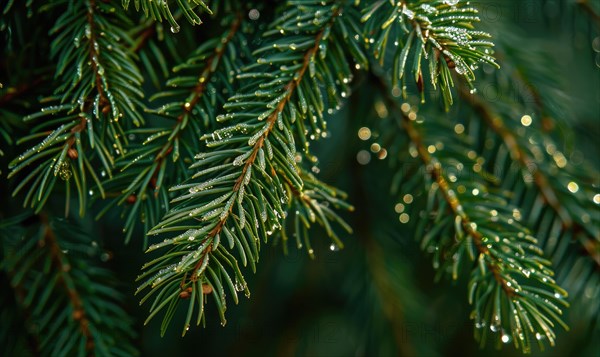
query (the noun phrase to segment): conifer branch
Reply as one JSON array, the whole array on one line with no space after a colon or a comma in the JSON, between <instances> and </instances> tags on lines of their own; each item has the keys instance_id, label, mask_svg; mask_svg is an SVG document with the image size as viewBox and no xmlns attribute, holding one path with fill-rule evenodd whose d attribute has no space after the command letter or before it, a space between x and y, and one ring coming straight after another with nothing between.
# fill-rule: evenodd
<instances>
[{"instance_id":1,"label":"conifer branch","mask_svg":"<svg viewBox=\"0 0 600 357\"><path fill-rule=\"evenodd\" d=\"M384 80L377 76L379 85L383 88L386 102L394 111L398 123L405 131L433 184L425 185L429 196L427 208L430 213L436 209L436 197L439 193L443 201L437 205L450 211L454 219L441 217L438 211L429 232L424 231L423 247L435 247L435 250L444 249L441 254L436 254L436 263L440 258L444 264L442 270L452 271L453 279L457 278L458 268L466 254L479 265L472 270L469 286L469 300L473 307L472 317L476 320L476 336L484 345L488 331L483 326L490 324L491 332L500 332L497 336L498 345L514 340L515 347L529 353L531 337L535 334L538 344L542 347L540 336L545 336L551 345L555 344L554 321L568 329L560 317L562 310L558 305L569 306L563 299L568 294L555 283L549 261L543 258L541 249L536 246L537 240L529 235L529 231L512 218L520 215L506 219L503 212L510 212L504 200L488 192L480 193L484 186L477 184L477 177L473 183L462 182L462 185L473 185L474 201L462 200L445 177L443 162L431 154L436 151L425 144L424 134L415 127L416 116L407 103L401 108L390 93ZM449 162L468 163L470 158L461 156L459 148L448 151L443 157ZM421 226L430 220L423 216ZM505 328L512 332L508 335Z\"/></svg>"},{"instance_id":2,"label":"conifer branch","mask_svg":"<svg viewBox=\"0 0 600 357\"><path fill-rule=\"evenodd\" d=\"M494 44L490 40L490 34L474 29L474 24L480 21L477 9L467 2L452 3L439 1L434 3L412 2L401 0L385 1L381 0L374 2L363 9L362 22L367 22L363 33L366 48L372 48L373 55L383 64L387 53L392 52L394 56L392 67L392 86L400 90L405 100L407 96L407 70L411 71L418 91L421 96L421 100L425 101L424 79L429 71L430 82L435 90L439 86L447 111L453 102L451 88L455 85L450 70L454 70L473 89L475 78L474 72L482 62L499 68L495 60L491 55ZM414 58L412 68L408 68L409 56ZM395 50L389 51L390 46ZM422 62L428 62L425 66Z\"/></svg>"},{"instance_id":3,"label":"conifer branch","mask_svg":"<svg viewBox=\"0 0 600 357\"><path fill-rule=\"evenodd\" d=\"M141 145L135 144L130 146L127 154L115 164L122 169L106 185L110 190L120 192L114 194L114 199L99 215L105 214L112 205L125 205L123 214L127 215L124 231L128 242L134 230L133 228L141 211L146 233L161 217L160 211L169 208L167 188L188 178L190 173L186 166L191 161L193 153L201 150L197 138L215 124L205 120L206 113L217 109L222 104L213 102L214 92L230 89L227 82L232 81L232 74L227 72L227 68L239 64L234 57L239 55L234 49L241 44L243 37L241 33L242 15L238 14L230 17L227 30L220 36L206 42L197 49L186 62L174 68L174 72L187 71L189 75L176 75L167 82L173 89L164 90L152 98L170 97L170 102L157 110L149 111L176 122L171 127L143 128L129 131L129 135L146 135L147 139ZM223 77L229 78L226 83ZM219 80L212 84L213 79ZM150 189L154 194L147 193ZM173 160L168 160L169 155Z\"/></svg>"},{"instance_id":4,"label":"conifer branch","mask_svg":"<svg viewBox=\"0 0 600 357\"><path fill-rule=\"evenodd\" d=\"M493 255L483 242L483 235L475 228L476 226L462 208L463 206L456 194L450 187L447 180L443 174L443 169L440 163L436 160L432 158L423 142L422 135L414 126L406 111L402 111L398 106L395 101L387 101L394 105L396 114L401 114L402 118L401 123L411 141L414 145L418 153L419 157L427 168L429 174L436 183L438 188L448 205L453 214L460 223L463 229L472 239L479 253L486 256L490 257L490 259L484 259L494 278L502 288L508 297L512 297L518 294L508 281L502 277L500 267L495 263L499 259Z\"/></svg>"},{"instance_id":5,"label":"conifer branch","mask_svg":"<svg viewBox=\"0 0 600 357\"><path fill-rule=\"evenodd\" d=\"M520 145L517 137L503 122L502 118L498 115L476 95L475 96L462 90L461 95L465 101L469 102L485 121L488 127L501 137L511 156L524 170L529 170L535 162ZM546 203L551 206L563 222L563 228L568 229L572 226L573 222L567 211L562 206L554 190L550 185L548 180L541 170L532 170L533 180Z\"/></svg>"},{"instance_id":6,"label":"conifer branch","mask_svg":"<svg viewBox=\"0 0 600 357\"><path fill-rule=\"evenodd\" d=\"M317 134L323 132L317 126L326 110L319 85L324 84L332 106L339 102L338 87L344 88L340 95L346 96L350 73L341 48L332 38L338 35L335 21L342 10L334 1L329 4L331 11L321 11L323 4L316 2L297 7L292 2L286 15L277 19L265 36L273 37L264 46L253 53L263 55L236 76L242 85L223 107L230 112L217 116L217 122L234 121L231 125L202 136L211 151L198 154L191 169L199 169L187 183L175 186L172 190L184 193L173 200L174 207L149 234L184 231L178 235L151 246L149 251L168 246L175 247L175 254L168 254L147 264L140 279L146 279L139 289L151 288L144 300L156 291L180 291L187 298L194 295L189 304L190 313L184 326L184 335L190 323L194 300L204 299L199 286L206 284L210 287L224 325L225 302L223 285L228 285L237 304L237 292L244 291L248 297L249 292L236 260L221 243L222 237L229 242L229 249L237 248L243 266L249 263L254 271L259 255L260 242L280 229L287 215L288 207L297 203L301 206L293 220L298 230L304 233L312 221L321 224L336 244L341 246L331 228L328 220L342 222L339 217L319 201L337 202L336 191L307 179L296 163L295 130L304 142L309 131L304 127L305 119ZM149 319L167 305L171 306L163 319L163 333L180 299L171 294L166 300L156 297ZM288 179L296 191L314 195L308 200L297 200L289 189L284 188ZM297 43L281 42L281 34L287 31L298 31ZM234 268L235 284L223 266ZM198 324L204 319L202 308L198 313ZM333 73L332 66L345 66ZM307 250L312 254L306 235ZM309 187L319 187L311 193ZM309 21L305 27L301 21Z\"/></svg>"},{"instance_id":7,"label":"conifer branch","mask_svg":"<svg viewBox=\"0 0 600 357\"><path fill-rule=\"evenodd\" d=\"M113 288L114 277L95 263L92 258L97 256L97 244L86 240L83 232L77 227L55 219L50 219L45 213L34 217L24 214L17 217L0 221L0 233L6 238L2 242L3 259L0 268L6 272L20 302L20 307L29 317L25 323L35 327L30 330L33 338L39 340L39 352L44 355L54 355L58 353L77 355L126 355L137 354L131 344L134 334L131 329L132 322L118 305L123 297Z\"/></svg>"},{"instance_id":8,"label":"conifer branch","mask_svg":"<svg viewBox=\"0 0 600 357\"><path fill-rule=\"evenodd\" d=\"M306 51L303 57L301 66L294 76L293 79L284 86L285 95L278 101L273 112L265 120L265 128L263 132L252 147L251 152L233 186L233 191L234 195L240 190L248 173L257 158L258 152L262 149L278 118L282 113L304 75L313 57L318 50L322 38L325 32L332 24L334 19L338 16L340 12L339 7L333 11L331 22L316 35L313 46ZM219 221L215 227L208 233L207 239L212 239L218 234L220 234L233 209L232 204L227 211L219 217ZM202 259L197 262L192 271L190 281L195 282L197 278L197 273L201 266L203 261ZM211 243L206 250L207 254L213 248ZM183 278L182 285L184 287L186 277Z\"/></svg>"},{"instance_id":9,"label":"conifer branch","mask_svg":"<svg viewBox=\"0 0 600 357\"><path fill-rule=\"evenodd\" d=\"M72 268L64 259L63 253L58 243L54 232L50 226L47 216L42 214L40 218L44 233L42 240L39 244L47 247L55 270L58 274L58 281L66 292L73 310L72 317L79 325L80 331L84 338L86 354L90 354L94 347L94 340L89 329L90 323L86 315L82 300L76 289L72 278L68 273Z\"/></svg>"},{"instance_id":10,"label":"conifer branch","mask_svg":"<svg viewBox=\"0 0 600 357\"><path fill-rule=\"evenodd\" d=\"M494 112L492 108L481 100L478 95L473 95L462 90L461 95L465 101L469 103L485 121L488 127L502 139L513 160L519 164L523 170L527 170L532 175L534 183L538 189L542 198L552 209L562 221L562 230L585 231L586 237L580 237L579 241L589 257L595 262L596 266L600 267L600 258L599 243L598 239L594 237L577 222L573 221L571 217L571 213L560 203L560 199L550 181L542 170L537 167L535 160L530 157L525 149L521 145L517 137L504 123L500 115Z\"/></svg>"},{"instance_id":11,"label":"conifer branch","mask_svg":"<svg viewBox=\"0 0 600 357\"><path fill-rule=\"evenodd\" d=\"M22 138L21 142L37 140L41 137L45 139L25 152L10 163L11 172L9 178L24 171L24 178L14 191L15 195L28 187L23 206L31 205L39 213L54 189L58 176L63 180L69 193L73 182L79 199L79 213L83 215L89 190L86 176L90 176L103 196L103 188L94 166L97 160L102 166L101 176L110 175L114 161L112 149L117 156L124 152L122 138L123 130L118 121L123 115L137 126L143 121L137 109L141 106L140 99L143 95L140 89L142 77L132 60L134 56L124 44L131 41L119 26L129 22L122 14L115 13L110 2L89 1L73 3L71 10L62 13L52 31L61 33L52 43L52 55L57 58L56 77L61 79L53 97L46 100L55 104L25 118L25 122L51 115L52 120L47 120L33 128L33 134ZM53 4L59 7L64 1ZM37 167L29 169L35 163Z\"/></svg>"},{"instance_id":12,"label":"conifer branch","mask_svg":"<svg viewBox=\"0 0 600 357\"><path fill-rule=\"evenodd\" d=\"M134 0L136 11L140 11L140 7L147 18L148 16L155 20L160 22L164 19L168 21L171 26L171 32L176 33L180 31L180 26L177 22L169 6L169 0ZM184 15L192 25L203 24L198 14L200 11L204 11L212 15L212 12L204 1L200 0L192 0L190 1L177 1L177 5ZM128 9L131 0L122 0L122 4L125 9ZM197 10L198 7L202 10Z\"/></svg>"}]
</instances>

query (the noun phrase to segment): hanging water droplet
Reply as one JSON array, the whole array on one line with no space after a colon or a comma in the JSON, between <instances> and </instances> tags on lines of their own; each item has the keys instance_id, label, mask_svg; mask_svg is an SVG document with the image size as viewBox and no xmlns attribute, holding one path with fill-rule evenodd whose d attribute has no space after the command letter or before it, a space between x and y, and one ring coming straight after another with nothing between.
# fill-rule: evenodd
<instances>
[{"instance_id":1,"label":"hanging water droplet","mask_svg":"<svg viewBox=\"0 0 600 357\"><path fill-rule=\"evenodd\" d=\"M506 334L504 330L503 330L501 339L503 343L505 343L506 344L511 342L512 338L509 334Z\"/></svg>"},{"instance_id":2,"label":"hanging water droplet","mask_svg":"<svg viewBox=\"0 0 600 357\"><path fill-rule=\"evenodd\" d=\"M236 291L240 292L245 290L246 289L246 285L241 283L237 278L236 278L234 286Z\"/></svg>"},{"instance_id":3,"label":"hanging water droplet","mask_svg":"<svg viewBox=\"0 0 600 357\"><path fill-rule=\"evenodd\" d=\"M171 32L174 33L178 33L180 30L180 26L178 25L174 26L173 25L170 29Z\"/></svg>"},{"instance_id":4,"label":"hanging water droplet","mask_svg":"<svg viewBox=\"0 0 600 357\"><path fill-rule=\"evenodd\" d=\"M339 247L336 244L332 243L329 248L330 248L331 251L339 251Z\"/></svg>"},{"instance_id":5,"label":"hanging water droplet","mask_svg":"<svg viewBox=\"0 0 600 357\"><path fill-rule=\"evenodd\" d=\"M498 317L496 316L494 320L490 326L490 330L493 332L498 332L500 329L500 321Z\"/></svg>"}]
</instances>

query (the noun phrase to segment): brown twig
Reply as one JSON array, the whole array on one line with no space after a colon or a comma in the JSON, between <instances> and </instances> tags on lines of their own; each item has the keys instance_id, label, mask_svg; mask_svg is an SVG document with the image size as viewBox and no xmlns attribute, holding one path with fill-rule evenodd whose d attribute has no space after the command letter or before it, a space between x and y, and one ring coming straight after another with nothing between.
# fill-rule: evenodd
<instances>
[{"instance_id":1,"label":"brown twig","mask_svg":"<svg viewBox=\"0 0 600 357\"><path fill-rule=\"evenodd\" d=\"M6 92L0 97L0 107L4 106L13 100L35 88L41 83L47 79L44 75L40 77L35 79L29 83L25 83L13 88L7 88Z\"/></svg>"}]
</instances>

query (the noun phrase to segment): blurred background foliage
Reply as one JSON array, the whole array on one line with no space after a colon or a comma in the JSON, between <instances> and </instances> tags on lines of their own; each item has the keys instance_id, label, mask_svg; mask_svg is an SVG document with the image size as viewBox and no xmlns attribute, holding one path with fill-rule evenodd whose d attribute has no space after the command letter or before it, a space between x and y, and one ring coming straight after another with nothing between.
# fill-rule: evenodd
<instances>
[{"instance_id":1,"label":"blurred background foliage","mask_svg":"<svg viewBox=\"0 0 600 357\"><path fill-rule=\"evenodd\" d=\"M248 284L253 287L251 300L242 298L239 305L228 308L227 326L221 327L215 309L207 309L206 329L191 329L185 338L180 338L178 320L161 339L159 318L142 327L147 313L146 307L139 307L133 282L146 258L142 251L143 227L135 227L130 244L125 244L119 210L109 210L98 222L92 219L103 206L98 202L84 219L78 218L108 253L102 264L113 271L118 289L125 298L126 309L132 316L141 354L145 356L183 355L301 355L305 356L388 355L428 355L497 356L517 354L510 344L498 352L491 343L481 350L473 340L473 325L469 318L470 308L466 299L466 280L434 282L435 271L411 230L399 222L399 215L394 209L401 199L390 192L394 171L391 158L382 154L386 136L380 124L387 116L373 109L373 85L364 74L358 74L353 83L353 96L340 111L329 117L329 137L313 144L312 150L319 158L320 178L348 193L356 211L343 214L355 233L342 235L345 249L332 251L327 237L321 229L311 230L315 258L311 260L304 250L290 249L285 256L279 243L263 246L260 265L256 273L247 275ZM560 135L563 152L571 152L570 160L586 159L600 172L600 17L600 4L594 1L556 0L484 0L471 2L480 9L483 29L493 34L501 70L521 70L530 76L530 85L538 89L550 113L557 117L557 130L572 130L574 134ZM49 69L39 65L49 52L47 41L30 41L12 35L8 53L0 54L0 80L4 86L20 83L34 83L28 97L37 96L38 89L48 85ZM597 322L580 318L586 306L572 305L564 317L572 331L558 330L557 346L540 351L534 347L533 356L600 355L600 328ZM185 21L172 44L156 41L167 62L179 59L210 34L217 20L206 18L203 26L191 28ZM496 82L483 67L482 78L476 85L479 94L490 101L514 101L525 89ZM23 134L19 115L33 112L37 103L26 101L10 103L9 111L0 106L1 125L8 123L10 136L0 140L10 140ZM451 123L471 112L470 106L461 99L455 99L455 104L447 114L437 105L423 106L424 115L444 117ZM37 13L27 17L26 12L15 12L14 22L32 32L23 31L27 36L45 38L46 27L29 25L39 19ZM14 215L11 207L19 206L10 195L9 187L3 183L0 187L3 217ZM0 170L5 175L8 160L20 151L4 144ZM271 7L265 2L255 26L262 26L271 15ZM589 304L599 304L600 291L589 292ZM23 43L33 46L24 52L10 52ZM504 56L510 56L517 69L504 65ZM155 81L146 77L144 86L151 92ZM360 128L369 128L370 136L359 137ZM48 204L61 212L61 200ZM185 312L180 310L174 319L183 321ZM600 177L593 178L597 190ZM408 102L418 102L419 98L411 97Z\"/></svg>"}]
</instances>

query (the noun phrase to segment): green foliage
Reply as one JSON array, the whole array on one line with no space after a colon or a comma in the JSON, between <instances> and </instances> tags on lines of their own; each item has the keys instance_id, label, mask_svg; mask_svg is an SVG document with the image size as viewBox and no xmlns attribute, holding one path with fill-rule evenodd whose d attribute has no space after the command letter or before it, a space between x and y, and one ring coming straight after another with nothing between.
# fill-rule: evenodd
<instances>
[{"instance_id":1,"label":"green foliage","mask_svg":"<svg viewBox=\"0 0 600 357\"><path fill-rule=\"evenodd\" d=\"M237 77L240 81L238 93L222 106L229 113L217 115L216 120L221 123L236 122L199 137L211 151L197 154L195 163L190 166L195 172L191 180L172 188L178 195L171 210L149 234L171 233L171 237L150 247L150 251L171 246L170 252L148 263L140 279L146 279L139 289L151 288L146 298L158 290L150 314L151 318L163 308L167 309L162 327L163 334L182 296L191 295L184 332L188 329L196 302L200 307L207 291L213 294L223 325L226 306L224 284L228 287L236 304L238 292L250 293L237 261L229 251L235 249L243 266L250 265L255 272L259 256L260 242L281 228L290 208L295 207L294 222L298 247L302 246L302 236L310 255L312 251L305 229L314 222L323 225L336 244L342 246L329 224L329 220L342 221L333 211L319 202L320 198L337 206L348 206L338 200L336 190L321 185L300 169L301 156L294 142L301 141L303 150L308 151L308 140L320 137L326 128L323 116L326 100L331 111L349 92L348 84L351 72L337 37L341 35L341 27L336 20L342 9L334 2L328 4L329 11L315 11L323 6L320 2L304 2L297 8L293 2L266 33L265 44L252 54L257 57L256 63L245 66ZM287 32L294 33L293 43L283 35ZM199 308L197 324L202 321L203 311ZM304 184L304 178L308 178L310 183ZM226 240L227 245L221 244L221 239Z\"/></svg>"},{"instance_id":2,"label":"green foliage","mask_svg":"<svg viewBox=\"0 0 600 357\"><path fill-rule=\"evenodd\" d=\"M402 183L402 192L413 192L425 191L426 203L423 212L430 212L432 217L412 211L413 217L422 217L415 229L416 237L422 237L421 247L434 255L434 265L440 272L448 272L457 280L462 265L470 266L469 301L473 306L471 318L475 320L475 335L484 345L491 332L498 345L512 341L525 352L531 351L531 341L536 340L540 345L545 338L553 346L556 335L553 329L557 323L567 328L561 319L562 307L569 306L564 300L567 294L554 280L549 260L545 259L537 241L520 222L521 216L519 209L508 204L501 192L496 193L488 191L485 184L485 171L478 169L478 160L458 136L454 142L444 141L443 150L438 150L444 138L427 134L442 132L431 127L417 128L409 117L409 108L402 114L399 107L396 115L402 115L402 123L406 130L412 145L408 151L422 159L428 174L423 181L421 175L414 175L415 179L398 178ZM458 185L451 183L459 180L456 173L463 171L464 166L474 167L474 176L483 173L482 177L463 178ZM403 195L405 202L413 199Z\"/></svg>"},{"instance_id":3,"label":"green foliage","mask_svg":"<svg viewBox=\"0 0 600 357\"><path fill-rule=\"evenodd\" d=\"M180 31L180 25L177 23L176 18L171 11L168 0L159 0L155 1L151 0L134 0L135 7L136 11L140 11L140 9L144 12L145 16L161 22L164 18L171 24L171 32L176 33ZM212 12L203 0L177 0L178 7L189 22L194 25L197 24L203 24L198 14L202 10L212 14ZM125 9L127 9L131 1L129 0L122 0L122 4Z\"/></svg>"},{"instance_id":4,"label":"green foliage","mask_svg":"<svg viewBox=\"0 0 600 357\"><path fill-rule=\"evenodd\" d=\"M411 320L432 321L423 308L435 308L432 296L424 297L408 263L418 264L405 237L413 236L422 250L431 256L436 277L465 285L474 334L483 349L489 342L499 348L508 343L525 353L557 344L557 335L574 323L566 308L572 306L580 325L598 323L600 222L597 165L585 161L568 127L576 121L559 75L560 70L542 48L523 47L513 24L487 23L478 16L480 4L451 0L386 1L289 0L285 3L183 0L59 1L46 4L7 2L1 6L0 31L6 56L0 60L0 162L10 161L0 197L10 204L0 209L2 291L0 317L4 326L16 325L15 332L0 328L5 354L82 355L135 355L135 329L115 280L122 277L104 268L107 255L81 226L88 214L110 223L130 249L149 248L138 282L147 324L160 314L160 335L178 320L185 336L193 323L209 325L214 315L225 326L227 304L240 302L239 292L249 298L254 277L246 274L248 265L255 274L266 244L280 245L285 257L290 255L290 241L319 267L320 249L336 251L348 245L354 250L340 253L348 281L338 290L351 292L351 324L360 325L367 315L377 327L361 335L368 343L356 350L369 354L432 354L439 346L422 340L414 347L403 342ZM331 160L320 162L324 146L352 142L343 128L358 132L360 140L374 143L353 158L340 187L351 185L348 195L330 183ZM372 156L390 163L391 167L356 177ZM53 212L65 207L65 217L76 202L81 216L62 220ZM401 224L383 218L391 199ZM211 25L198 27L201 12L209 12ZM15 202L33 211L15 218ZM584 1L577 5L594 19L594 8ZM487 100L488 88L509 95ZM357 231L350 242L339 233ZM343 161L343 149L335 153L333 161ZM29 32L30 22L42 23ZM48 32L51 39L37 41ZM177 23L184 16L190 24Z\"/></svg>"},{"instance_id":5,"label":"green foliage","mask_svg":"<svg viewBox=\"0 0 600 357\"><path fill-rule=\"evenodd\" d=\"M101 250L85 231L64 219L48 219L45 215L35 216L25 214L0 222L0 232L2 236L2 259L1 270L8 277L17 302L25 315L20 323L24 324L32 342L28 346L29 352L42 355L86 355L111 356L115 355L128 356L138 354L132 344L135 333L132 328L132 320L120 306L124 297L115 287L113 274L101 265ZM10 335L2 333L4 347L9 343ZM3 315L2 326L9 326L13 323L5 319L9 316ZM28 351L16 349L13 353L20 355Z\"/></svg>"},{"instance_id":6,"label":"green foliage","mask_svg":"<svg viewBox=\"0 0 600 357\"><path fill-rule=\"evenodd\" d=\"M120 193L112 202L104 207L103 212L110 210L115 204L124 205L126 239L129 242L137 218L141 215L145 232L157 224L164 212L168 210L170 203L168 188L187 179L191 175L187 168L192 162L194 155L201 150L200 136L212 127L216 111L227 99L223 96L233 92L234 73L232 69L240 66L240 60L250 55L241 50L245 41L241 26L241 19L239 15L230 18L226 25L227 29L222 35L205 42L192 53L184 63L173 68L174 76L167 81L168 88L154 95L151 100L155 102L159 100L167 103L157 109L146 111L167 120L159 126L128 130L127 135L131 142L126 153L115 165L119 172L106 183L106 189ZM142 142L135 138L145 138Z\"/></svg>"},{"instance_id":7,"label":"green foliage","mask_svg":"<svg viewBox=\"0 0 600 357\"><path fill-rule=\"evenodd\" d=\"M424 102L424 77L429 77L434 90L439 86L447 110L453 102L451 87L455 86L452 77L452 69L462 77L472 89L475 78L475 71L482 62L496 66L496 60L491 56L493 44L488 33L475 29L473 23L479 22L478 10L467 2L441 1L420 1L414 2L377 0L363 10L362 22L367 22L364 30L366 46L372 49L375 58L380 59L380 64L384 63L388 50L393 55L392 70L392 85L400 89L405 99L407 95L406 88L407 72L409 68ZM409 57L413 59L411 67L407 67Z\"/></svg>"},{"instance_id":8,"label":"green foliage","mask_svg":"<svg viewBox=\"0 0 600 357\"><path fill-rule=\"evenodd\" d=\"M522 49L516 48L509 37L502 42L499 54L514 59L520 68L508 68L486 79L499 86L505 92L517 94L489 103L479 96L463 95L473 110L464 122L465 131L472 131L473 127L487 127L487 131L474 136L485 163L485 168L497 176L498 189L511 193L510 202L519 207L524 222L533 229L547 255L553 258L558 282L569 291L574 300L573 306L589 306L588 311L583 315L586 320L597 320L599 305L587 301L586 294L600 288L599 283L593 272L600 266L600 256L598 252L600 237L598 215L590 214L596 210L594 180L595 168L576 154L568 154L572 145L567 142L568 129L564 129L570 121L564 116L566 103L556 103L553 98L566 96L552 78L541 80L542 74L534 68L542 59L536 57L528 58ZM573 275L586 276L585 283L571 284ZM530 82L546 84L532 88ZM580 248L572 249L573 244Z\"/></svg>"},{"instance_id":9,"label":"green foliage","mask_svg":"<svg viewBox=\"0 0 600 357\"><path fill-rule=\"evenodd\" d=\"M100 177L110 176L115 156L122 155L126 140L119 120L139 125L144 121L139 112L143 95L140 89L142 77L133 61L134 56L127 45L132 42L119 27L131 23L109 3L91 0L86 2L68 3L67 10L58 19L51 32L56 35L51 46L51 54L57 61L55 77L60 80L53 96L43 100L52 104L27 117L23 120L31 121L41 118L47 119L32 128L31 134L19 139L18 144L44 139L13 160L9 166L12 170L9 178L22 171L24 175L14 192L14 196L24 189L28 190L22 205L33 207L37 213L42 209L59 178L64 182L67 204L70 199L70 189L74 182L79 204L79 211L82 216L86 206L86 198L94 186L104 195ZM28 171L23 170L34 164L38 166ZM103 166L99 171L95 165L97 161ZM96 184L92 187L89 182L90 178ZM52 6L58 6L64 3L56 2Z\"/></svg>"}]
</instances>

